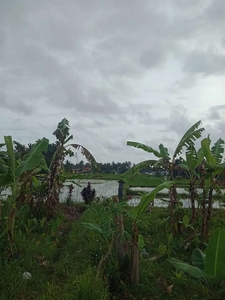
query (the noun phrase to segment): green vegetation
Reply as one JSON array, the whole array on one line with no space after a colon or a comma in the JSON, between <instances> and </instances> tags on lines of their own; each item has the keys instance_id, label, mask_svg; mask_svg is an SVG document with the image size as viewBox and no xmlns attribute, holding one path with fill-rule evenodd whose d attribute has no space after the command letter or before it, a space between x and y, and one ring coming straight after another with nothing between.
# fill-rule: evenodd
<instances>
[{"instance_id":1,"label":"green vegetation","mask_svg":"<svg viewBox=\"0 0 225 300\"><path fill-rule=\"evenodd\" d=\"M167 209L153 208L151 215L146 212L141 214L138 225L140 234L144 240L144 247L141 251L140 260L140 281L138 288L128 283L121 274L123 270L118 269L116 253L113 251L101 267L99 279L95 281L100 259L107 254L112 237L105 238L99 233L84 227L83 223L94 222L107 228L107 222L113 215L113 203L109 202L103 204L92 203L88 208L83 205L70 206L70 209L63 205L59 207L58 217L51 222L43 221L39 223L35 220L26 221L26 211L21 212L17 219L15 235L15 242L18 246L14 258L1 259L0 299L4 300L9 299L29 299L48 300L61 299L65 300L82 299L110 299L109 295L114 299L191 299L195 296L210 299L211 291L209 286L205 286L201 281L196 281L191 277L187 277L185 272L176 270L167 259L168 255L184 261L190 261L192 250L196 245L205 250L204 244L196 240L189 245L188 238L184 239L180 238L171 239L168 230L167 218L169 215ZM225 212L213 211L213 219L212 230L218 226L216 219L221 221L220 226L225 227ZM132 232L131 219L126 216L125 223L128 239ZM28 272L32 274L32 279L23 279L24 272ZM191 234L191 229L187 231L186 237ZM23 220L24 225L20 224Z\"/></svg>"},{"instance_id":2,"label":"green vegetation","mask_svg":"<svg viewBox=\"0 0 225 300\"><path fill-rule=\"evenodd\" d=\"M68 144L72 137L69 132L69 122L64 118L58 125L54 133L56 140L53 147L49 147L49 141L44 138L24 149L18 142L14 143L11 137L4 137L4 144L0 145L0 191L7 189L12 193L4 200L0 200L0 299L31 300L46 300L61 299L70 300L150 299L224 299L225 295L224 283L225 279L224 267L225 239L225 211L221 209L213 210L213 200L224 202L224 193L220 189L225 168L223 159L224 141L220 138L212 147L209 137L202 140L200 149L196 150L194 143L201 135L203 128L199 128L200 122L196 123L185 133L171 157L165 147L161 143L158 150L137 142L128 142L129 145L154 154L158 159L142 162L128 169L122 174L66 174L63 163L67 155L73 155L72 149L80 149L94 170L99 171L98 165L90 152L80 144ZM124 184L120 198L107 199L101 203L96 199L85 204L75 205L72 200L73 183L76 184L76 179L89 178L93 179L122 180ZM150 193L142 194L139 205L130 208L126 201L126 194L132 186L155 187ZM168 173L170 181L165 181L161 177L147 176L140 171L149 167ZM191 209L183 209L177 187L187 187L187 196L192 204ZM66 204L59 204L59 192L67 179L71 180L68 197ZM166 196L170 199L169 208L152 207L155 197ZM184 179L174 176L178 171L186 174ZM182 153L182 157L176 158Z\"/></svg>"}]
</instances>

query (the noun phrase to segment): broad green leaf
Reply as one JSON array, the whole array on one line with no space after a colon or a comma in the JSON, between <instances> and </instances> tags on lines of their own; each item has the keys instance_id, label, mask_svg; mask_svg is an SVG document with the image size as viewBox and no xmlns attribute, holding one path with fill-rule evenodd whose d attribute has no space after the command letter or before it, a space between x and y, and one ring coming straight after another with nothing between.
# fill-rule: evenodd
<instances>
[{"instance_id":1,"label":"broad green leaf","mask_svg":"<svg viewBox=\"0 0 225 300\"><path fill-rule=\"evenodd\" d=\"M182 221L183 224L186 228L189 224L189 219L187 215L184 215Z\"/></svg>"},{"instance_id":2,"label":"broad green leaf","mask_svg":"<svg viewBox=\"0 0 225 300\"><path fill-rule=\"evenodd\" d=\"M99 234L102 234L106 232L98 225L99 224L93 223L81 222L81 223L84 227L93 231Z\"/></svg>"},{"instance_id":3,"label":"broad green leaf","mask_svg":"<svg viewBox=\"0 0 225 300\"><path fill-rule=\"evenodd\" d=\"M215 166L217 162L215 158L212 154L210 150L210 145L209 140L210 139L206 138L202 140L201 143L202 150L206 159L207 163L212 166Z\"/></svg>"},{"instance_id":4,"label":"broad green leaf","mask_svg":"<svg viewBox=\"0 0 225 300\"><path fill-rule=\"evenodd\" d=\"M204 262L205 254L198 248L197 248L193 250L192 255L192 261L193 265L197 267L202 270L204 270Z\"/></svg>"},{"instance_id":5,"label":"broad green leaf","mask_svg":"<svg viewBox=\"0 0 225 300\"><path fill-rule=\"evenodd\" d=\"M197 151L198 165L199 166L200 166L204 160L204 154L202 148L201 148Z\"/></svg>"},{"instance_id":6,"label":"broad green leaf","mask_svg":"<svg viewBox=\"0 0 225 300\"><path fill-rule=\"evenodd\" d=\"M13 179L11 175L11 173L3 173L5 174L0 174L0 187L4 187L10 185L12 183Z\"/></svg>"},{"instance_id":7,"label":"broad green leaf","mask_svg":"<svg viewBox=\"0 0 225 300\"><path fill-rule=\"evenodd\" d=\"M34 188L36 188L40 186L40 184L38 180L35 176L32 176L32 182L34 186Z\"/></svg>"},{"instance_id":8,"label":"broad green leaf","mask_svg":"<svg viewBox=\"0 0 225 300\"><path fill-rule=\"evenodd\" d=\"M139 171L145 169L145 168L156 164L158 162L155 160L145 160L147 161L143 161L135 165L129 169L124 173L122 174L122 178L127 179L128 179L132 176L133 176L137 175Z\"/></svg>"},{"instance_id":9,"label":"broad green leaf","mask_svg":"<svg viewBox=\"0 0 225 300\"><path fill-rule=\"evenodd\" d=\"M186 159L188 167L191 172L194 172L196 168L200 165L202 161L199 160L197 156L196 150L193 145L190 145L187 150L186 153Z\"/></svg>"},{"instance_id":10,"label":"broad green leaf","mask_svg":"<svg viewBox=\"0 0 225 300\"><path fill-rule=\"evenodd\" d=\"M162 157L161 153L160 153L154 149L149 146L146 145L141 143L131 141L127 141L127 145L130 146L134 146L132 147L138 148L150 153L153 153L156 157L161 158L162 158Z\"/></svg>"},{"instance_id":11,"label":"broad green leaf","mask_svg":"<svg viewBox=\"0 0 225 300\"><path fill-rule=\"evenodd\" d=\"M43 139L37 142L36 145L34 145L30 152L24 156L24 160L22 162L17 168L16 170L17 176L19 176L25 172L32 170L38 166L41 162L43 158L43 154L42 153L46 151L49 143L48 139L44 138Z\"/></svg>"},{"instance_id":12,"label":"broad green leaf","mask_svg":"<svg viewBox=\"0 0 225 300\"><path fill-rule=\"evenodd\" d=\"M197 167L198 167L199 163L198 159L197 159L190 154L186 154L187 165L188 165L189 170L193 172Z\"/></svg>"},{"instance_id":13,"label":"broad green leaf","mask_svg":"<svg viewBox=\"0 0 225 300\"><path fill-rule=\"evenodd\" d=\"M160 154L161 154L163 158L165 158L169 160L170 159L169 155L168 150L166 147L165 148L163 144L160 144L159 146Z\"/></svg>"},{"instance_id":14,"label":"broad green leaf","mask_svg":"<svg viewBox=\"0 0 225 300\"><path fill-rule=\"evenodd\" d=\"M65 144L69 141L73 139L73 135L71 135L65 140L64 144Z\"/></svg>"},{"instance_id":15,"label":"broad green leaf","mask_svg":"<svg viewBox=\"0 0 225 300\"><path fill-rule=\"evenodd\" d=\"M214 176L216 176L225 171L225 163L223 163L221 164L216 166L216 170L214 172Z\"/></svg>"},{"instance_id":16,"label":"broad green leaf","mask_svg":"<svg viewBox=\"0 0 225 300\"><path fill-rule=\"evenodd\" d=\"M172 181L167 181L169 182L165 182L159 185L148 194L144 195L141 199L140 203L135 207L133 207L130 211L131 215L136 219L139 217L140 213L141 213L147 208L150 203L154 201L156 194L165 188L169 188L168 189L175 183Z\"/></svg>"},{"instance_id":17,"label":"broad green leaf","mask_svg":"<svg viewBox=\"0 0 225 300\"><path fill-rule=\"evenodd\" d=\"M190 127L187 131L183 136L180 141L175 150L173 157L175 158L177 155L182 153L182 149L185 145L187 147L192 144L199 138L200 138L202 133L204 130L204 128L202 128L198 129L201 123L201 121L197 121L191 128Z\"/></svg>"},{"instance_id":18,"label":"broad green leaf","mask_svg":"<svg viewBox=\"0 0 225 300\"><path fill-rule=\"evenodd\" d=\"M53 132L53 135L55 135L59 141L64 142L67 137L68 137L69 133L69 121L65 118L63 119L62 120L62 121L58 123L57 129Z\"/></svg>"},{"instance_id":19,"label":"broad green leaf","mask_svg":"<svg viewBox=\"0 0 225 300\"><path fill-rule=\"evenodd\" d=\"M9 172L8 171L7 167L3 162L2 163L0 159L0 174L5 173Z\"/></svg>"},{"instance_id":20,"label":"broad green leaf","mask_svg":"<svg viewBox=\"0 0 225 300\"><path fill-rule=\"evenodd\" d=\"M204 261L205 271L208 277L218 279L218 281L225 278L225 229L216 229L213 234L208 244L206 251L206 255Z\"/></svg>"},{"instance_id":21,"label":"broad green leaf","mask_svg":"<svg viewBox=\"0 0 225 300\"><path fill-rule=\"evenodd\" d=\"M220 138L220 139L217 140L217 141L211 149L211 152L212 154L215 158L218 163L222 163L221 162L223 158L224 148L224 140Z\"/></svg>"},{"instance_id":22,"label":"broad green leaf","mask_svg":"<svg viewBox=\"0 0 225 300\"><path fill-rule=\"evenodd\" d=\"M12 137L10 136L6 136L4 137L6 148L7 148L7 152L9 161L9 166L10 170L12 173L13 177L15 177L15 159L13 145Z\"/></svg>"},{"instance_id":23,"label":"broad green leaf","mask_svg":"<svg viewBox=\"0 0 225 300\"><path fill-rule=\"evenodd\" d=\"M138 245L140 252L145 246L145 242L143 237L140 233L138 236Z\"/></svg>"},{"instance_id":24,"label":"broad green leaf","mask_svg":"<svg viewBox=\"0 0 225 300\"><path fill-rule=\"evenodd\" d=\"M202 270L195 266L192 266L179 260L174 258L171 258L167 260L177 269L182 272L187 273L193 277L199 280L202 280L203 282L207 282L206 274Z\"/></svg>"}]
</instances>

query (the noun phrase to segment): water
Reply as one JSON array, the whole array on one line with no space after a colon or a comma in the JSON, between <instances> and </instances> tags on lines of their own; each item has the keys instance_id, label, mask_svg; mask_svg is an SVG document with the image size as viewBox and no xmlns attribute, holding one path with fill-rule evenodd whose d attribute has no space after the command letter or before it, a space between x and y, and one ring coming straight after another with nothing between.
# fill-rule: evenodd
<instances>
[{"instance_id":1,"label":"water","mask_svg":"<svg viewBox=\"0 0 225 300\"><path fill-rule=\"evenodd\" d=\"M83 202L81 194L80 194L83 188L87 186L88 182L92 183L91 184L91 187L96 190L96 197L99 197L100 199L105 197L108 198L118 194L118 182L114 180L110 181L104 180L76 180L76 181L81 187L74 185L74 189L72 193L72 198L71 200L75 202ZM67 199L68 195L68 187L66 187L66 185L70 185L71 184L70 180L65 183L65 186L62 190L60 196L60 202L64 202Z\"/></svg>"},{"instance_id":2,"label":"water","mask_svg":"<svg viewBox=\"0 0 225 300\"><path fill-rule=\"evenodd\" d=\"M79 203L83 202L81 194L82 189L87 186L88 182L90 181L91 185L96 191L96 197L103 198L108 198L118 194L118 182L114 180L81 180L75 180L81 187L74 185L74 189L72 193L72 201ZM67 186L71 184L70 181L66 181L65 185L60 194L60 202L65 202L68 196L68 192L69 190ZM169 197L162 198L164 199L156 198L154 201L154 205L157 207L167 207L169 202ZM135 191L146 192L150 192L155 188L151 187L133 187L129 189ZM134 196L127 202L131 206L137 206L140 201L140 196ZM186 208L191 208L191 203L187 196L187 199L182 199L183 207ZM0 197L0 199L5 200L10 193L8 189L8 191L4 191ZM188 193L187 189L181 188L177 188L177 192L182 194ZM217 201L215 201L212 208L220 208L221 204ZM163 189L160 193L168 193L168 189ZM224 195L225 191L223 188L222 192ZM202 190L196 189L200 192ZM197 208L197 201L196 206Z\"/></svg>"},{"instance_id":3,"label":"water","mask_svg":"<svg viewBox=\"0 0 225 300\"><path fill-rule=\"evenodd\" d=\"M155 198L154 201L154 206L157 207L167 207L169 203L169 198L164 198L163 200L158 198ZM137 206L140 202L141 197L134 197L128 201L128 204L131 206ZM182 207L185 208L191 208L191 203L190 199L183 199L179 201L183 204ZM213 206L213 208L217 209L221 208L225 208L224 207L219 201L214 201ZM197 209L198 205L197 201L195 201L195 202L195 206Z\"/></svg>"},{"instance_id":4,"label":"water","mask_svg":"<svg viewBox=\"0 0 225 300\"><path fill-rule=\"evenodd\" d=\"M153 187L131 187L130 190L135 191L150 192L155 188ZM181 188L177 187L176 189L178 194L188 194L189 192L187 188ZM164 189L159 192L161 193L167 193L168 191L168 189ZM198 188L195 190L199 193L200 193L203 191L199 188ZM224 195L225 192L225 189L221 189L221 191ZM214 196L216 193L216 191L213 191Z\"/></svg>"},{"instance_id":5,"label":"water","mask_svg":"<svg viewBox=\"0 0 225 300\"><path fill-rule=\"evenodd\" d=\"M87 186L88 181L92 182L91 183L92 187L96 189L96 196L100 198L107 197L105 198L111 197L118 194L118 181L94 180L79 180L75 182L80 184L82 187L75 186L73 192L72 196L72 200L76 202L83 202L82 198L80 193L85 186ZM154 206L159 207L167 207L169 203L169 196L162 199L156 197L154 201ZM132 187L131 190L136 191L146 192L150 192L155 188L151 187ZM127 202L131 206L135 206L139 204L140 200L140 196L134 196ZM63 202L66 198L68 194L68 188L65 187L62 192L59 199ZM191 203L189 198L181 200L184 208L191 208ZM177 193L184 193L188 194L187 189L183 188L177 188ZM215 201L213 204L213 208L221 208L221 205L219 201ZM168 193L168 189L163 189L160 193ZM196 208L198 205L197 200L195 204ZM201 192L201 189L197 189L198 192ZM66 184L70 184L69 180ZM224 193L225 190L220 190Z\"/></svg>"}]
</instances>

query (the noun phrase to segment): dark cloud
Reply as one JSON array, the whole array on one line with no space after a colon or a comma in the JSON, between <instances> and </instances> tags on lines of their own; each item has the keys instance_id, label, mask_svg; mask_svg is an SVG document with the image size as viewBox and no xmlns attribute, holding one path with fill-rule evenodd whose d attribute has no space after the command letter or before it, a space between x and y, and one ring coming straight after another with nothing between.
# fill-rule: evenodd
<instances>
[{"instance_id":1,"label":"dark cloud","mask_svg":"<svg viewBox=\"0 0 225 300\"><path fill-rule=\"evenodd\" d=\"M208 116L210 120L216 120L220 121L222 117L223 118L225 118L221 115L223 114L224 116L225 110L225 105L215 105L217 106L212 106L209 110L209 116Z\"/></svg>"},{"instance_id":2,"label":"dark cloud","mask_svg":"<svg viewBox=\"0 0 225 300\"><path fill-rule=\"evenodd\" d=\"M162 47L162 45L158 44L157 46L157 44L153 46L150 49L145 52L141 54L140 58L140 62L143 67L148 68L152 68L162 64L166 61L168 53L166 48Z\"/></svg>"},{"instance_id":3,"label":"dark cloud","mask_svg":"<svg viewBox=\"0 0 225 300\"><path fill-rule=\"evenodd\" d=\"M214 1L210 1L208 6L205 10L203 14L203 16L207 21L211 21L210 22L208 25L208 26L217 27L219 24L220 26L222 25L224 29L225 23L224 17L225 13L225 5L223 0L212 0Z\"/></svg>"},{"instance_id":4,"label":"dark cloud","mask_svg":"<svg viewBox=\"0 0 225 300\"><path fill-rule=\"evenodd\" d=\"M123 148L121 144L122 143L120 143L117 141L108 141L106 142L105 142L103 146L108 150L115 151L121 151Z\"/></svg>"},{"instance_id":5,"label":"dark cloud","mask_svg":"<svg viewBox=\"0 0 225 300\"><path fill-rule=\"evenodd\" d=\"M168 142L169 147L173 148L175 141L196 121L196 117L205 117L205 122L212 130L216 137L222 122L223 88L217 80L224 78L225 60L223 51L225 22L224 14L225 8L225 0L173 0L163 1L149 0L97 1L81 0L58 0L22 1L2 0L0 14L0 117L8 133L25 142L45 136L54 140L52 133L60 120L65 117L71 121L71 131L76 141L85 145L96 155L98 160L140 160L150 157L146 154L126 146L126 139L145 141L157 145L162 141ZM211 108L213 99L217 99L216 106ZM13 121L17 115L21 116L21 120ZM205 77L210 80L204 85ZM204 103L204 112L201 107L200 103Z\"/></svg>"},{"instance_id":6,"label":"dark cloud","mask_svg":"<svg viewBox=\"0 0 225 300\"><path fill-rule=\"evenodd\" d=\"M209 49L210 50L202 51L195 51L191 52L188 56L185 64L183 68L184 72L196 73L200 73L207 76L215 74L216 75L223 75L225 72L225 55L219 54Z\"/></svg>"},{"instance_id":7,"label":"dark cloud","mask_svg":"<svg viewBox=\"0 0 225 300\"><path fill-rule=\"evenodd\" d=\"M6 95L2 92L1 94L0 92L0 107L5 108L5 109L15 113L21 113L28 116L32 114L33 110L32 106L23 102L24 101L15 101L7 100L7 99Z\"/></svg>"}]
</instances>

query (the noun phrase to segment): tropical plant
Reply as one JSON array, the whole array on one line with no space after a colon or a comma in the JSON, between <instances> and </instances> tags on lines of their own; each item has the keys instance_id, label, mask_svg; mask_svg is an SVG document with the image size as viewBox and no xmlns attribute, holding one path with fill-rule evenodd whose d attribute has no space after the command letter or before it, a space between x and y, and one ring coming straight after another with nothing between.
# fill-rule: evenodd
<instances>
[{"instance_id":1,"label":"tropical plant","mask_svg":"<svg viewBox=\"0 0 225 300\"><path fill-rule=\"evenodd\" d=\"M192 256L192 266L179 260L174 258L168 258L169 262L175 266L179 270L190 275L192 277L200 281L204 284L210 287L212 292L212 299L224 299L225 293L225 229L216 229L211 238L204 253L198 248L194 249Z\"/></svg>"},{"instance_id":2,"label":"tropical plant","mask_svg":"<svg viewBox=\"0 0 225 300\"><path fill-rule=\"evenodd\" d=\"M140 237L138 233L138 221L141 214L142 213L146 210L150 203L153 202L157 193L166 188L170 188L174 183L173 181L168 181L170 182L165 182L161 184L154 189L153 188L152 192L142 197L140 202L137 206L132 208L129 214L133 221L132 228L131 249L131 282L137 284L139 283L140 277L140 260L139 245L139 241Z\"/></svg>"},{"instance_id":3,"label":"tropical plant","mask_svg":"<svg viewBox=\"0 0 225 300\"><path fill-rule=\"evenodd\" d=\"M187 131L183 136L177 146L171 158L166 147L162 144L159 145L159 150L156 150L149 146L136 142L128 141L127 144L128 146L132 146L153 154L159 159L157 160L152 160L144 162L139 164L139 168L136 167L136 172L149 164L150 165L154 165L154 167L158 167L160 165L167 168L169 171L170 176L170 180L173 181L174 177L175 161L176 157L182 153L184 147L190 147L190 145L193 145L196 140L201 137L201 135L205 128L199 128L201 121L198 121L190 128ZM178 201L176 187L175 182L170 188L170 203L171 223L171 227L174 233L176 232L176 226L180 232L180 228L179 223L181 220L180 216L177 212L177 207Z\"/></svg>"},{"instance_id":4,"label":"tropical plant","mask_svg":"<svg viewBox=\"0 0 225 300\"><path fill-rule=\"evenodd\" d=\"M204 239L208 239L212 208L213 200L213 193L214 189L219 189L219 186L217 185L217 181L220 175L224 172L225 168L225 163L222 162L224 150L224 140L220 139L210 148L211 141L209 137L202 140L201 146L205 161L202 167L202 187L203 191L202 212L202 235Z\"/></svg>"},{"instance_id":5,"label":"tropical plant","mask_svg":"<svg viewBox=\"0 0 225 300\"><path fill-rule=\"evenodd\" d=\"M191 202L192 216L192 221L193 223L196 219L196 211L195 202L197 198L198 194L196 190L196 182L200 177L199 168L203 162L204 158L204 156L203 152L201 148L197 151L196 150L194 146L195 145L190 145L186 150L186 160L181 157L179 167L183 169L186 174L188 179L189 179L189 194Z\"/></svg>"},{"instance_id":6,"label":"tropical plant","mask_svg":"<svg viewBox=\"0 0 225 300\"><path fill-rule=\"evenodd\" d=\"M46 206L48 214L48 219L54 216L57 207L59 203L59 196L60 190L63 185L61 178L63 177L59 176L63 173L63 162L67 154L68 155L72 156L73 152L67 147L73 147L74 149L81 150L81 153L85 156L87 160L92 166L97 168L97 164L93 156L86 148L79 144L68 144L68 142L74 138L70 134L70 130L69 121L64 118L60 123L59 121L57 128L53 133L57 139L57 148L54 154L51 162L49 168L50 171L47 180L46 190L45 192L47 196L46 201Z\"/></svg>"},{"instance_id":7,"label":"tropical plant","mask_svg":"<svg viewBox=\"0 0 225 300\"><path fill-rule=\"evenodd\" d=\"M94 199L96 195L96 193L95 189L93 189L92 190L91 185L89 181L87 187L84 187L82 191L81 192L82 199L84 200L85 204L91 204L91 203Z\"/></svg>"},{"instance_id":8,"label":"tropical plant","mask_svg":"<svg viewBox=\"0 0 225 300\"><path fill-rule=\"evenodd\" d=\"M6 231L8 234L10 242L14 241L13 240L13 236L15 220L16 206L16 202L18 194L18 190L20 186L20 180L24 174L33 170L40 166L43 159L43 153L47 148L48 144L48 140L44 138L38 142L33 147L28 154L24 155L23 160L16 160L15 157L12 139L11 136L4 136L6 151L1 154L0 167L1 172L0 175L0 186L4 187L5 186L9 186L12 194L8 198L9 207L8 218L8 223Z\"/></svg>"}]
</instances>

